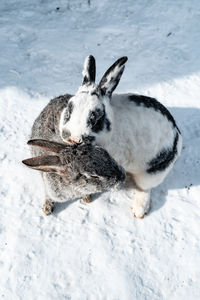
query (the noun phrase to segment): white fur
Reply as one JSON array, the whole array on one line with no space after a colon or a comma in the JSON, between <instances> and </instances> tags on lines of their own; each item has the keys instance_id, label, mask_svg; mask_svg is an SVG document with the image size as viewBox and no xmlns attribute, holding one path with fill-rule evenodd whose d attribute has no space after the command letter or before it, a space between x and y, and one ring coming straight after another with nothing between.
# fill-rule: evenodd
<instances>
[{"instance_id":1,"label":"white fur","mask_svg":"<svg viewBox=\"0 0 200 300\"><path fill-rule=\"evenodd\" d=\"M105 97L100 102L96 95L89 95L95 89L95 85L91 85L87 87L80 87L76 95L69 100L73 102L74 107L73 112L69 121L65 124L63 124L63 120L65 108L61 114L60 124L59 127L61 133L63 129L69 130L72 134L72 139L82 141L82 135L89 135L90 131L87 125L88 116L89 112L97 108L101 108L103 103L105 106L106 113L109 119L113 119L113 112L109 104L109 100ZM98 135L94 133L90 134L96 137L96 136L100 136L104 140L111 135L104 130ZM89 93L82 93L87 92Z\"/></svg>"},{"instance_id":2,"label":"white fur","mask_svg":"<svg viewBox=\"0 0 200 300\"><path fill-rule=\"evenodd\" d=\"M147 169L147 163L157 155L160 150L172 147L175 135L177 131L165 116L151 108L147 108L142 106L138 106L128 100L128 94L123 94L121 95L113 95L111 105L113 110L112 135L111 139L109 143L103 141L99 139L101 144L126 170L134 174L140 174ZM98 144L98 137L97 142Z\"/></svg>"},{"instance_id":3,"label":"white fur","mask_svg":"<svg viewBox=\"0 0 200 300\"><path fill-rule=\"evenodd\" d=\"M84 64L84 67L82 73L83 77L85 77L85 75L88 79L89 77L89 69L88 71L89 65L89 57L90 56L86 57Z\"/></svg>"},{"instance_id":4,"label":"white fur","mask_svg":"<svg viewBox=\"0 0 200 300\"><path fill-rule=\"evenodd\" d=\"M146 172L148 162L149 162L163 149L170 148L172 147L177 130L167 118L152 108L148 108L136 105L128 100L128 95L121 94L123 95L113 95L112 102L112 106L114 119L112 123L113 127L112 136L109 142L100 138L97 138L97 143L101 144L116 160L120 164L125 168L125 170L133 174L136 185L144 191L136 190L134 193L133 198L134 200L132 209L134 216L142 218L147 213L150 207L150 189L160 184L172 168L181 151L182 143L182 138L180 133L177 147L178 151L177 155L172 163L163 172L159 172L154 174L150 174Z\"/></svg>"}]
</instances>

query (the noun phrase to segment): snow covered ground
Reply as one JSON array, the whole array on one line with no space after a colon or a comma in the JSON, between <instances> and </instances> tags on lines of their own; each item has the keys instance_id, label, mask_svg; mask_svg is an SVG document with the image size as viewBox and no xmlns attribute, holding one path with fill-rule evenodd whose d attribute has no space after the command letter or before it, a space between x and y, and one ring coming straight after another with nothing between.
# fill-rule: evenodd
<instances>
[{"instance_id":1,"label":"snow covered ground","mask_svg":"<svg viewBox=\"0 0 200 300\"><path fill-rule=\"evenodd\" d=\"M0 299L12 300L21 299L49 300L78 299L82 300L91 299L125 300L166 299L189 300L200 299L200 98L200 2L193 0L164 1L160 0L121 1L95 0L0 0L0 7L0 169ZM130 209L131 201L126 191L103 194L90 204L86 205L78 201L58 205L54 214L48 218L44 216L41 209L44 198L44 193L41 179L38 173L23 166L21 160L30 157L27 142L33 120L50 99L64 93L74 93L80 84L83 61L88 54L93 54L97 60L97 73L99 79L107 68L120 56L127 55L129 60L117 91L142 93L156 98L166 105L175 117L183 135L183 151L181 157L162 185L154 189L152 194L153 206L150 214L141 220L133 217Z\"/></svg>"}]
</instances>

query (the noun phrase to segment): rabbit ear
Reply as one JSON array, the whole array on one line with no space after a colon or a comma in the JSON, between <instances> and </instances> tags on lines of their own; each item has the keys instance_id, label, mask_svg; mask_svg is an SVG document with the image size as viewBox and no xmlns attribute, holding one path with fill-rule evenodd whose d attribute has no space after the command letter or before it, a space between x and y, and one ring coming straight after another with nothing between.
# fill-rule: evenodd
<instances>
[{"instance_id":1,"label":"rabbit ear","mask_svg":"<svg viewBox=\"0 0 200 300\"><path fill-rule=\"evenodd\" d=\"M95 82L96 72L96 67L95 58L91 55L87 57L86 58L84 64L84 68L82 73L83 77L82 85L94 83Z\"/></svg>"},{"instance_id":2,"label":"rabbit ear","mask_svg":"<svg viewBox=\"0 0 200 300\"><path fill-rule=\"evenodd\" d=\"M40 139L35 139L33 140L29 140L27 144L30 145L39 147L45 149L45 150L53 152L58 153L62 150L66 148L66 144L65 146L64 144L51 141L44 140Z\"/></svg>"},{"instance_id":3,"label":"rabbit ear","mask_svg":"<svg viewBox=\"0 0 200 300\"><path fill-rule=\"evenodd\" d=\"M103 76L100 82L98 87L100 88L104 96L105 94L109 96L110 96L117 86L119 82L125 67L124 65L128 59L125 55L124 57L119 58L106 72Z\"/></svg>"},{"instance_id":4,"label":"rabbit ear","mask_svg":"<svg viewBox=\"0 0 200 300\"><path fill-rule=\"evenodd\" d=\"M62 165L58 156L53 155L51 156L39 156L23 160L22 163L26 165L27 167L38 170L46 172L57 172L57 173L61 172L62 168Z\"/></svg>"}]
</instances>

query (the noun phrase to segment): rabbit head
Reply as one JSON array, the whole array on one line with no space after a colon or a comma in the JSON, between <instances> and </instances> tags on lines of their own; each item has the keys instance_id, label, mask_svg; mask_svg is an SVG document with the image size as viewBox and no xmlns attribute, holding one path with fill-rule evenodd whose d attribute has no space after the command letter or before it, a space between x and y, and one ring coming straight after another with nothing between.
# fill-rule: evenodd
<instances>
[{"instance_id":1,"label":"rabbit head","mask_svg":"<svg viewBox=\"0 0 200 300\"><path fill-rule=\"evenodd\" d=\"M103 139L110 139L112 132L113 113L110 101L113 92L117 86L124 70L127 57L122 57L115 62L106 72L103 76L99 84L95 84L95 77L96 71L95 60L93 56L88 56L85 61L84 65L82 86L79 88L77 93L69 100L68 105L62 112L61 115L59 127L61 137L64 142L71 143L94 142L97 136Z\"/></svg>"},{"instance_id":2,"label":"rabbit head","mask_svg":"<svg viewBox=\"0 0 200 300\"><path fill-rule=\"evenodd\" d=\"M84 182L97 187L97 191L100 191L119 186L125 181L125 172L123 168L119 166L113 158L111 158L107 151L97 146L92 146L91 144L71 145L37 139L28 141L28 145L36 146L48 151L54 152L54 155L44 155L31 158L22 161L25 165L31 168L45 172L51 172L56 173L62 177L67 182L78 184L78 181Z\"/></svg>"}]
</instances>

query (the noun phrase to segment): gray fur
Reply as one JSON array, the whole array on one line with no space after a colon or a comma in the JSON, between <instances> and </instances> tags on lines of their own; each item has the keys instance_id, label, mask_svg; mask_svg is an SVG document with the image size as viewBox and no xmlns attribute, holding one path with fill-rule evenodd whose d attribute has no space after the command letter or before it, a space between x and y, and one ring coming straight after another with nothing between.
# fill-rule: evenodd
<instances>
[{"instance_id":1,"label":"gray fur","mask_svg":"<svg viewBox=\"0 0 200 300\"><path fill-rule=\"evenodd\" d=\"M68 145L60 144L43 140L34 140L27 143L38 147L33 147L32 152L35 158L24 160L23 163L31 168L44 171L43 176L48 199L57 202L61 202L99 192L101 192L120 185L125 181L125 172L110 156L107 151L97 146L92 146L91 144L73 145L74 146ZM47 152L45 149L57 154L47 156Z\"/></svg>"},{"instance_id":2,"label":"gray fur","mask_svg":"<svg viewBox=\"0 0 200 300\"><path fill-rule=\"evenodd\" d=\"M60 136L59 129L60 116L62 111L67 106L69 99L73 96L71 95L67 94L63 96L60 96L50 101L46 107L43 110L35 121L33 125L31 135L31 139L36 139L36 138L49 140L53 141L62 142L62 140Z\"/></svg>"},{"instance_id":3,"label":"gray fur","mask_svg":"<svg viewBox=\"0 0 200 300\"><path fill-rule=\"evenodd\" d=\"M125 170L119 166L113 158L111 158L107 151L97 146L92 146L91 144L71 145L63 144L59 132L59 125L61 112L67 105L69 100L72 96L68 94L51 100L47 106L43 110L35 121L32 128L31 137L32 140L28 144L38 147L32 147L31 152L37 159L35 158L23 161L27 166L36 169L41 170L46 172L41 172L45 187L46 197L43 209L46 214L51 214L53 207L53 202L62 202L76 198L84 197L90 194L101 192L120 185L125 181ZM41 165L44 160L45 157L45 167ZM52 154L56 156L52 161ZM52 152L49 156L47 150ZM58 165L57 163L57 157L59 162ZM55 142L59 143L56 146ZM49 160L49 167L48 164L48 158ZM53 162L53 167L51 164Z\"/></svg>"}]
</instances>

